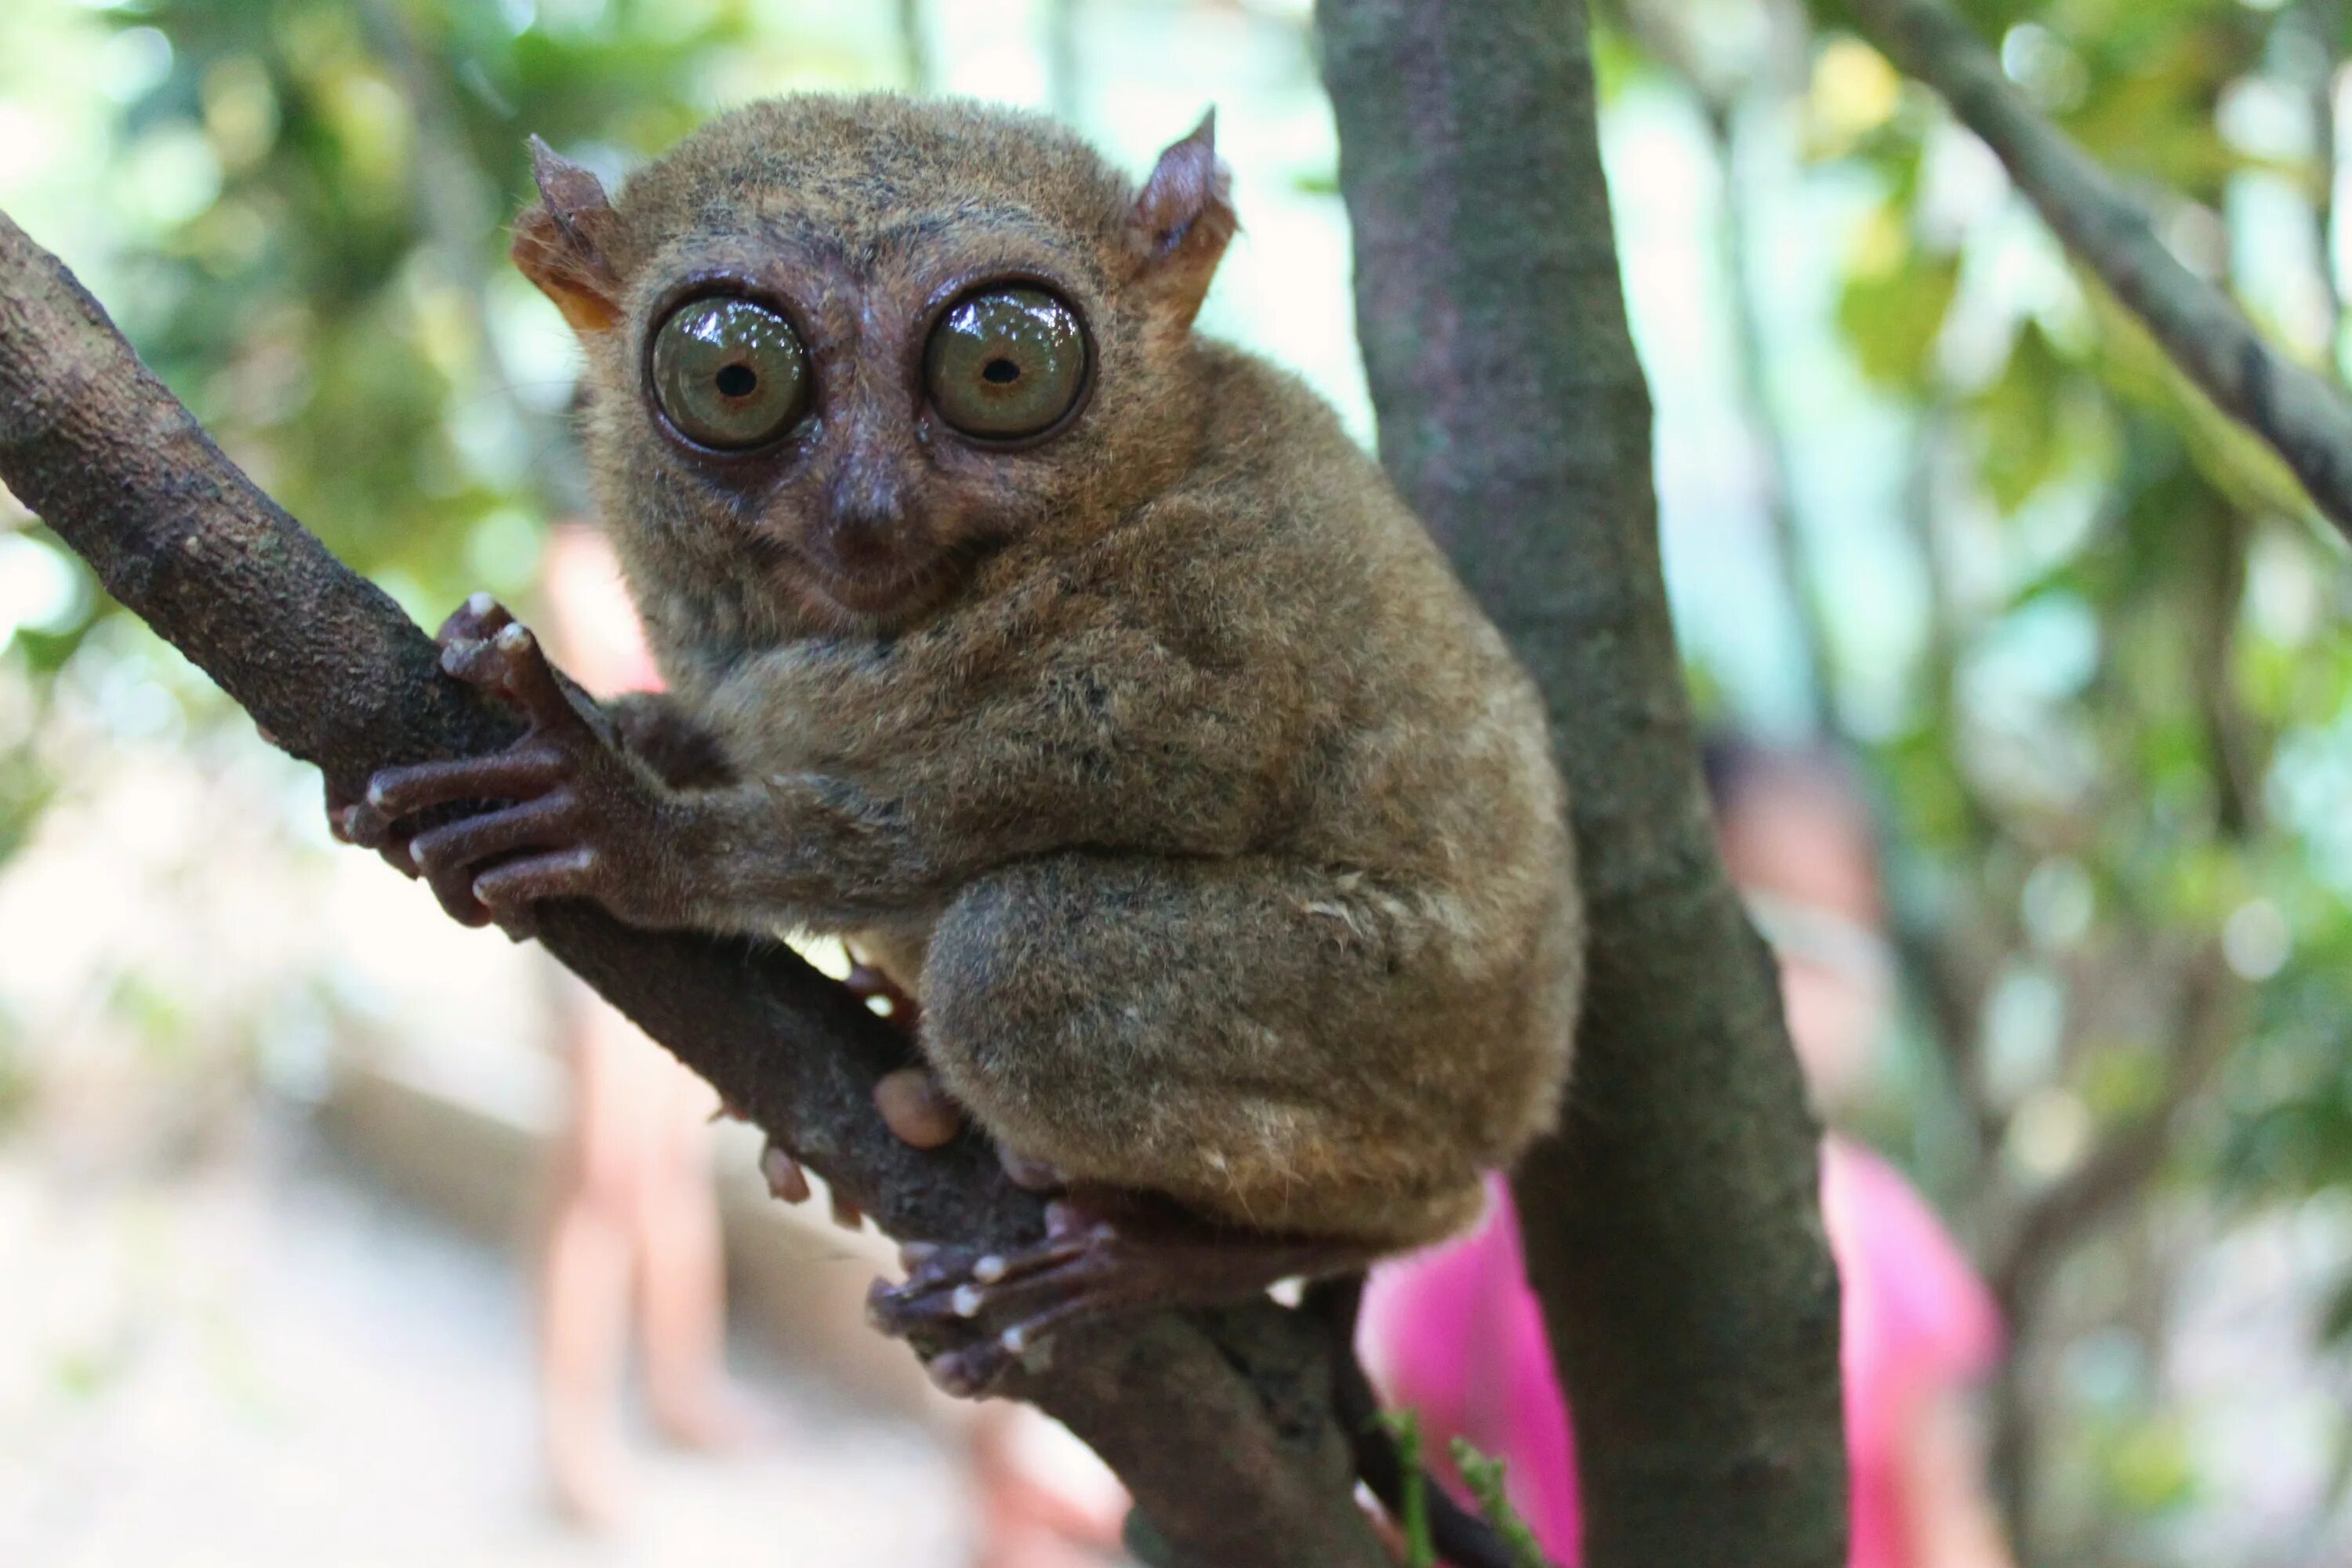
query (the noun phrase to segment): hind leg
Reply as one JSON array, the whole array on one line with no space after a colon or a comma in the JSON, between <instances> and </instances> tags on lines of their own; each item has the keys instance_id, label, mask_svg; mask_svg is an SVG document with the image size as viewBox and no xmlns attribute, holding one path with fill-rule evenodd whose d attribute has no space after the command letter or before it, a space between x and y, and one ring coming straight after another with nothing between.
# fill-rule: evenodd
<instances>
[{"instance_id":1,"label":"hind leg","mask_svg":"<svg viewBox=\"0 0 2352 1568\"><path fill-rule=\"evenodd\" d=\"M1475 1062L1475 1033L1460 1019L1446 935L1410 901L1308 868L1263 859L1203 863L1073 854L1013 867L969 888L937 925L923 977L925 1051L954 1095L1008 1148L1062 1171L1073 1186L1051 1237L1018 1255L918 1254L908 1285L877 1293L876 1321L894 1332L962 1318L976 1331L976 1354L937 1367L944 1383L983 1384L1045 1329L1101 1311L1244 1299L1282 1278L1341 1270L1457 1228L1478 1211L1478 1143L1439 1054Z\"/></svg>"},{"instance_id":2,"label":"hind leg","mask_svg":"<svg viewBox=\"0 0 2352 1568\"><path fill-rule=\"evenodd\" d=\"M1059 1168L1072 1184L1159 1191L1213 1220L1260 1230L1414 1241L1465 1216L1416 1213L1422 1204L1444 1209L1477 1183L1489 1095L1511 1092L1470 1002L1487 977L1463 972L1452 933L1412 901L1349 878L1270 859L1175 861L1141 857L1063 855L1012 866L969 887L937 922L923 975L925 1054L954 1094L1002 1143Z\"/></svg>"}]
</instances>

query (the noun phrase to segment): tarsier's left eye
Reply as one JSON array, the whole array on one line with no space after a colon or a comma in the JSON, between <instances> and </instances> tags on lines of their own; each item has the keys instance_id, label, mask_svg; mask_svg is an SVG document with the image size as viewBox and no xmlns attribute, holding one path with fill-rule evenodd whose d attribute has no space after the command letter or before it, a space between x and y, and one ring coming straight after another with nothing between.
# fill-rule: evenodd
<instances>
[{"instance_id":1,"label":"tarsier's left eye","mask_svg":"<svg viewBox=\"0 0 2352 1568\"><path fill-rule=\"evenodd\" d=\"M741 450L765 445L789 430L806 408L811 378L807 352L789 323L779 314L745 299L713 297L688 301L671 314L655 333L651 357L652 381L661 408L679 432L700 445L724 450Z\"/></svg>"},{"instance_id":2,"label":"tarsier's left eye","mask_svg":"<svg viewBox=\"0 0 2352 1568\"><path fill-rule=\"evenodd\" d=\"M1077 317L1066 302L1036 287L1013 287L975 294L954 305L935 328L926 352L925 380L930 399L943 419L966 434L999 441L1039 435L1061 420L1072 408L1084 386L1087 348Z\"/></svg>"}]
</instances>

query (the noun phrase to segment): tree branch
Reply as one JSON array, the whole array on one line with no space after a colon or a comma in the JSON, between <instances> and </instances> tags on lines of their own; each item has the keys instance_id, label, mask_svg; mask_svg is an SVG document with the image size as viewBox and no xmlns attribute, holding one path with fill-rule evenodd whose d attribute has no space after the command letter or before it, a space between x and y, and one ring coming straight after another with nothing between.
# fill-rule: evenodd
<instances>
[{"instance_id":1,"label":"tree branch","mask_svg":"<svg viewBox=\"0 0 2352 1568\"><path fill-rule=\"evenodd\" d=\"M2342 21L2341 0L2300 0L2294 9L2309 53L2305 93L2311 125L2314 162L2315 268L2326 303L2326 374L2338 385L2343 384L2341 341L2346 301L2336 263L2336 186L2340 171L2337 147L2339 126L2336 106Z\"/></svg>"},{"instance_id":2,"label":"tree branch","mask_svg":"<svg viewBox=\"0 0 2352 1568\"><path fill-rule=\"evenodd\" d=\"M501 746L520 727L440 674L433 643L379 590L350 571L228 462L180 403L152 377L65 268L0 215L0 479L92 564L110 592L216 679L279 743L354 794L381 767ZM1319 1326L1267 1303L1220 1313L1146 1315L1060 1335L1051 1364L1024 1373L1013 1391L1066 1423L1109 1462L1135 1495L1163 1561L1209 1568L1265 1564L1366 1568L1390 1561L1355 1502L1348 1442L1330 1416L1329 1341ZM576 903L548 908L540 940L561 959L896 1237L1000 1245L1043 1233L1039 1201L1010 1184L977 1133L930 1154L898 1144L871 1109L873 1081L905 1057L903 1038L782 946L634 931Z\"/></svg>"},{"instance_id":3,"label":"tree branch","mask_svg":"<svg viewBox=\"0 0 2352 1568\"><path fill-rule=\"evenodd\" d=\"M2261 336L2221 290L2190 272L2160 243L2145 212L2079 146L2039 115L2006 78L1994 53L1940 0L1853 0L1852 10L1871 39L1900 67L1943 95L1955 115L1987 143L2061 239L2139 318L2189 378L2215 403L2274 449L2322 513L2352 536L2352 406L2330 383L2283 356Z\"/></svg>"},{"instance_id":4,"label":"tree branch","mask_svg":"<svg viewBox=\"0 0 2352 1568\"><path fill-rule=\"evenodd\" d=\"M1359 326L1387 467L1543 687L1569 784L1591 931L1586 1010L1565 1132L1538 1147L1515 1180L1532 1276L1575 1409L1589 1564L1600 1568L1739 1563L1759 1568L1832 1568L1845 1562L1844 1457L1838 1383L1836 1284L1818 1220L1815 1133L1781 1023L1769 954L1746 922L1716 855L1659 567L1647 393L1630 340L1601 169L1586 13L1579 0L1319 0L1317 21L1341 138L1341 184L1357 240Z\"/></svg>"}]
</instances>

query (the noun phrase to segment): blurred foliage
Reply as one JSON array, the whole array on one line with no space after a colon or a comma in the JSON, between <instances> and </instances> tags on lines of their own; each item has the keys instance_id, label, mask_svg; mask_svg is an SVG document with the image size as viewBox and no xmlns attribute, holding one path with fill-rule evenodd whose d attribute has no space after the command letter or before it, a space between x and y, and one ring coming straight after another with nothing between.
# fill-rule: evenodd
<instances>
[{"instance_id":1,"label":"blurred foliage","mask_svg":"<svg viewBox=\"0 0 2352 1568\"><path fill-rule=\"evenodd\" d=\"M548 501L565 379L560 369L527 384L507 364L499 336L522 300L489 293L503 268L501 220L527 199L527 133L574 149L589 142L604 165L664 147L700 117L697 96L716 54L743 42L743 7L635 4L546 7L301 0L154 0L110 12L115 26L163 39L170 64L124 116L131 150L185 144L186 179L209 184L212 196L158 235L130 280L140 350L218 436L341 556L433 606L450 603L480 576L512 589L530 577L529 523ZM519 446L502 426L518 422L535 438Z\"/></svg>"},{"instance_id":2,"label":"blurred foliage","mask_svg":"<svg viewBox=\"0 0 2352 1568\"><path fill-rule=\"evenodd\" d=\"M2344 822L2352 726L2346 555L2268 448L2211 408L2096 281L2074 269L1978 143L1850 31L1838 4L1628 5L1617 14L1661 82L1726 121L1725 171L1780 159L1796 191L1860 193L1830 316L1860 395L1900 409L1912 450L1877 526L1906 547L1924 614L1891 647L1853 607L1821 595L1818 633L1837 654L1836 734L1864 761L1892 827L1888 886L1902 932L1918 1046L1903 1105L1862 1113L1902 1143L1979 1247L2011 1317L2017 1357L1994 1413L2000 1470L2030 1562L2198 1561L2164 1526L2194 1515L2202 1457L2167 1384L2170 1304L2191 1297L2201 1253L2141 1245L2189 1197L2246 1224L2289 1223L2313 1194L2342 1194L2352 1178L2352 865ZM2174 252L2231 290L2297 355L2342 379L2334 153L2312 111L2352 45L2338 8L2169 0L1975 0L1961 6L2026 93L2145 200ZM2311 1210L2337 1277L2307 1326L2314 1352L2352 1320L2352 1241L2341 1206ZM1797 449L1842 438L1796 413L1814 385L1752 411ZM1909 671L1893 707L1860 706L1846 687L1890 655ZM2090 1173L2135 1143L2158 1152L2095 1205L2076 1204ZM1724 279L1729 310L1774 310L1756 279Z\"/></svg>"}]
</instances>

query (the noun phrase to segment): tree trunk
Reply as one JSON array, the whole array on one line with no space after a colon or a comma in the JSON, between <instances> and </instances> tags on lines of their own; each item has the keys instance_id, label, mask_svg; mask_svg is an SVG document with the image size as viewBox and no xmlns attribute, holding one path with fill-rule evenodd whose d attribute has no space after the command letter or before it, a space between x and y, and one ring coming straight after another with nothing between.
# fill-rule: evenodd
<instances>
[{"instance_id":1,"label":"tree trunk","mask_svg":"<svg viewBox=\"0 0 2352 1568\"><path fill-rule=\"evenodd\" d=\"M1591 1568L1738 1563L1756 1568L1838 1568L1846 1550L1835 1279L1818 1217L1816 1134L1780 1015L1774 975L1716 856L1659 567L1647 392L1630 341L1600 159L1587 18L1578 0L1319 0L1317 22L1341 139L1341 184L1356 236L1359 327L1388 468L1543 686L1566 778L1592 931L1585 1016L1562 1132L1538 1148L1516 1179L1529 1267L1574 1410Z\"/></svg>"}]
</instances>

